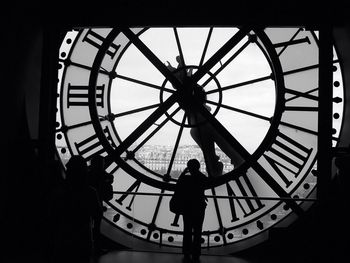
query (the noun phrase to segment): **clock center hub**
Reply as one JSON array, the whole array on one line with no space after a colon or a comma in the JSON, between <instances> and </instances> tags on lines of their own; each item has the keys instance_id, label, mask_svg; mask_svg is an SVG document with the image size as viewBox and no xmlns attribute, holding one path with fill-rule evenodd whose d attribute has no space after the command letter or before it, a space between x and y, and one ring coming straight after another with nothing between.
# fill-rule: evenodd
<instances>
[{"instance_id":1,"label":"clock center hub","mask_svg":"<svg viewBox=\"0 0 350 263\"><path fill-rule=\"evenodd\" d=\"M206 95L204 89L199 85L195 83L191 83L187 82L190 83L184 85L182 90L178 90L179 101L178 102L181 108L185 110L190 110L194 107L194 103L201 105L205 104L206 99Z\"/></svg>"},{"instance_id":2,"label":"clock center hub","mask_svg":"<svg viewBox=\"0 0 350 263\"><path fill-rule=\"evenodd\" d=\"M171 94L168 90L173 89L177 95L177 101L178 105L184 112L193 110L197 107L202 105L212 113L215 117L221 107L223 96L221 86L215 75L208 71L197 83L192 80L192 75L198 70L199 66L189 65L188 66L180 67L173 71L174 76L183 84L178 87L173 86L166 78L164 81L160 93L160 103L164 102ZM171 118L172 110L165 113L171 121L180 126L193 127L193 125L189 123L183 124L180 115L172 117ZM187 74L184 76L184 72ZM209 100L211 105L209 106Z\"/></svg>"}]
</instances>

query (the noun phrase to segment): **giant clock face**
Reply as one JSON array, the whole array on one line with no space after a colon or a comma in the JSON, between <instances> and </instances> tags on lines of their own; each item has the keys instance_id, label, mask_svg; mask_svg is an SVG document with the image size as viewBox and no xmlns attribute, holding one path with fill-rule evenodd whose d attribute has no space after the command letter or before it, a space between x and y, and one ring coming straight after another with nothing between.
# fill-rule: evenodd
<instances>
[{"instance_id":1,"label":"giant clock face","mask_svg":"<svg viewBox=\"0 0 350 263\"><path fill-rule=\"evenodd\" d=\"M203 173L212 178L212 185L205 191L209 198L203 229L202 246L208 253L233 252L246 248L266 239L271 228L288 224L303 214L311 206L316 191L318 100L318 33L300 28L271 28L261 29L225 27L141 28L91 28L67 32L60 50L56 145L63 165L72 154L82 155L88 163L95 155L103 155L107 162L106 171L114 175L114 198L105 204L103 233L110 238L129 247L174 251L180 250L182 239L182 219L169 211L168 204L178 177L189 159L196 158L200 161ZM339 62L334 51L334 94L336 98L334 105L334 144L336 146L341 127L343 107L343 88ZM222 171L216 167L222 162Z\"/></svg>"}]
</instances>

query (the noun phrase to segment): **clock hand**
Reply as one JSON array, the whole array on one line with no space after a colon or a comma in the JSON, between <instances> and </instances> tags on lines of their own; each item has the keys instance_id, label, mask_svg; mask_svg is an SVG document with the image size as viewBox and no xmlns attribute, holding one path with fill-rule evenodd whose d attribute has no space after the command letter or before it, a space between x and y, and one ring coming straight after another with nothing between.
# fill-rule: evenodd
<instances>
[{"instance_id":1,"label":"clock hand","mask_svg":"<svg viewBox=\"0 0 350 263\"><path fill-rule=\"evenodd\" d=\"M243 27L232 37L210 58L193 74L191 78L194 83L198 82L203 76L209 72L211 68L215 66L222 58L246 36L251 29L249 27L245 26L246 27Z\"/></svg>"},{"instance_id":2,"label":"clock hand","mask_svg":"<svg viewBox=\"0 0 350 263\"><path fill-rule=\"evenodd\" d=\"M143 134L172 106L174 105L174 104L177 100L177 96L176 94L172 94L169 98L162 103L160 105L154 112L135 129L126 139L122 141L120 145L115 149L114 154L118 156L119 156L124 152Z\"/></svg>"},{"instance_id":3,"label":"clock hand","mask_svg":"<svg viewBox=\"0 0 350 263\"><path fill-rule=\"evenodd\" d=\"M134 32L128 28L122 28L121 30L124 34L140 51L166 78L170 81L172 85L178 89L182 89L182 84L173 74L161 60L159 60L157 56L142 42Z\"/></svg>"},{"instance_id":4,"label":"clock hand","mask_svg":"<svg viewBox=\"0 0 350 263\"><path fill-rule=\"evenodd\" d=\"M244 159L250 158L250 154L238 141L207 109L205 105L202 105L195 101L194 103L195 111L198 112L199 116L206 120L208 125L205 127L209 129L209 131L203 131L206 132L210 132L214 139L216 144L231 158L231 162L236 166L242 163Z\"/></svg>"},{"instance_id":5,"label":"clock hand","mask_svg":"<svg viewBox=\"0 0 350 263\"><path fill-rule=\"evenodd\" d=\"M202 85L203 88L216 76L223 70L239 55L251 42L251 41L249 38L237 51L232 54L230 58L226 59L228 60L226 61L211 75L210 76Z\"/></svg>"},{"instance_id":6,"label":"clock hand","mask_svg":"<svg viewBox=\"0 0 350 263\"><path fill-rule=\"evenodd\" d=\"M247 160L252 156L231 134L204 106L196 102L194 104L199 113L206 119L221 136L225 143L234 149L238 155L237 154L238 161L242 161L242 159ZM290 198L290 196L261 165L257 162L253 162L252 167L259 175L271 188L278 195L283 198ZM298 215L302 215L303 211L297 204L294 200L287 200L286 202Z\"/></svg>"},{"instance_id":7,"label":"clock hand","mask_svg":"<svg viewBox=\"0 0 350 263\"><path fill-rule=\"evenodd\" d=\"M137 152L140 148L156 134L166 123L180 111L180 109L179 107L176 109L171 113L159 124L157 126L149 135L140 142L138 142L138 145L133 149L133 153Z\"/></svg>"}]
</instances>

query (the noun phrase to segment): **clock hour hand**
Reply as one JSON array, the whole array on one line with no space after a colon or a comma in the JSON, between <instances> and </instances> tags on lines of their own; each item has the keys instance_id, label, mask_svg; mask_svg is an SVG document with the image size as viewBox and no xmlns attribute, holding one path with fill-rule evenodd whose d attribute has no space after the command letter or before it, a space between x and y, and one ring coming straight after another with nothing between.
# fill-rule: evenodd
<instances>
[{"instance_id":1,"label":"clock hour hand","mask_svg":"<svg viewBox=\"0 0 350 263\"><path fill-rule=\"evenodd\" d=\"M210 125L215 133L215 136L217 136L216 144L231 158L230 154L233 153L234 161L238 162L239 164L251 157L250 153L246 150L216 118L202 105L198 103L194 103L195 107L198 112ZM257 162L252 167L271 188L276 193L281 197L286 198L290 198L290 196L272 176ZM295 212L300 216L303 212L302 210L293 199L286 201Z\"/></svg>"},{"instance_id":2,"label":"clock hour hand","mask_svg":"<svg viewBox=\"0 0 350 263\"><path fill-rule=\"evenodd\" d=\"M207 109L206 105L202 105L196 101L194 101L192 106L188 113L189 124L193 125L190 133L192 137L201 148L202 149L206 164L208 173L212 177L216 177L222 175L223 164L219 162L219 156L216 155L215 144L231 159L231 163L236 167L243 163L244 159L251 157L247 151L232 135Z\"/></svg>"},{"instance_id":3,"label":"clock hour hand","mask_svg":"<svg viewBox=\"0 0 350 263\"><path fill-rule=\"evenodd\" d=\"M172 94L169 98L162 103L154 112L135 129L126 139L122 141L118 147L116 148L114 154L118 155L119 156L124 152L143 134L169 109L174 105L177 100L177 96L176 94Z\"/></svg>"}]
</instances>

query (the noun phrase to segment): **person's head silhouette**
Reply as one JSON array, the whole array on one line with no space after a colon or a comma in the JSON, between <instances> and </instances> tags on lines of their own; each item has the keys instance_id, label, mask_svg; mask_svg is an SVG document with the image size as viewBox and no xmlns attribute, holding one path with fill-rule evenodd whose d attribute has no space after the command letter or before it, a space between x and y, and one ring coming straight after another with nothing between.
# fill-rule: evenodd
<instances>
[{"instance_id":1,"label":"person's head silhouette","mask_svg":"<svg viewBox=\"0 0 350 263\"><path fill-rule=\"evenodd\" d=\"M194 172L198 171L200 168L200 162L196 159L190 159L187 163L187 165L188 169L191 174Z\"/></svg>"}]
</instances>

